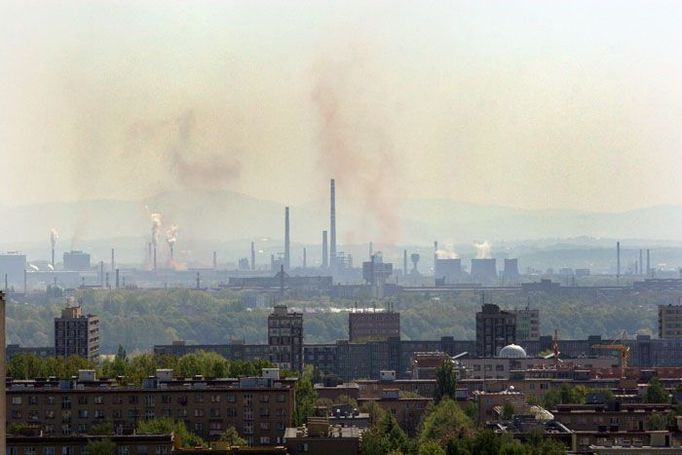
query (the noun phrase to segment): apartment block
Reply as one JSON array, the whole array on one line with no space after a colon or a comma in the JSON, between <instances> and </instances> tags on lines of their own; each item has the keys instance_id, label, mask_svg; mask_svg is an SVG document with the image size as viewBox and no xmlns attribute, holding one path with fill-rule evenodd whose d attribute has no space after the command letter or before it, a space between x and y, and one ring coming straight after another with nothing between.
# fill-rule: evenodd
<instances>
[{"instance_id":1,"label":"apartment block","mask_svg":"<svg viewBox=\"0 0 682 455\"><path fill-rule=\"evenodd\" d=\"M400 313L391 311L385 312L373 312L363 311L361 312L353 312L349 313L349 338L350 342L376 341L385 341L391 338L400 338Z\"/></svg>"},{"instance_id":2,"label":"apartment block","mask_svg":"<svg viewBox=\"0 0 682 455\"><path fill-rule=\"evenodd\" d=\"M163 416L184 421L188 429L209 440L214 439L230 426L234 426L242 437L252 444L270 444L281 443L286 428L292 426L295 401L295 378L279 379L279 369L264 369L262 377L207 379L201 377L173 379L171 370L159 370L155 377L146 379L140 387L122 386L110 380L96 380L93 371L83 369L75 380L36 380L7 382L7 424L21 423L37 426L44 435L63 435L86 434L92 425L111 420L117 434L132 434L139 421Z\"/></svg>"},{"instance_id":3,"label":"apartment block","mask_svg":"<svg viewBox=\"0 0 682 455\"><path fill-rule=\"evenodd\" d=\"M514 313L500 310L499 306L492 304L484 304L481 311L476 313L476 347L477 355L481 357L496 357L500 349L507 345L516 343L516 316Z\"/></svg>"},{"instance_id":4,"label":"apartment block","mask_svg":"<svg viewBox=\"0 0 682 455\"><path fill-rule=\"evenodd\" d=\"M282 305L276 305L268 318L268 341L270 362L283 369L303 371L303 313L289 312L286 306Z\"/></svg>"},{"instance_id":5,"label":"apartment block","mask_svg":"<svg viewBox=\"0 0 682 455\"><path fill-rule=\"evenodd\" d=\"M659 338L662 339L682 339L682 305L658 305L658 316Z\"/></svg>"},{"instance_id":6,"label":"apartment block","mask_svg":"<svg viewBox=\"0 0 682 455\"><path fill-rule=\"evenodd\" d=\"M54 319L55 329L55 355L64 357L72 355L77 355L92 360L98 359L99 351L99 346L100 342L99 333L99 317L89 314L85 315L80 305L77 306L68 306L62 310L61 317Z\"/></svg>"}]
</instances>

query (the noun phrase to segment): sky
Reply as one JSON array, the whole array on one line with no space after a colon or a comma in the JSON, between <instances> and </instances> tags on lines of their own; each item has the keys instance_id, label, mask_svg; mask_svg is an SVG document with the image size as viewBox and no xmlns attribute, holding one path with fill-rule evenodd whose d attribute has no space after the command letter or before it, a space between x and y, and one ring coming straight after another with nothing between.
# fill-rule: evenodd
<instances>
[{"instance_id":1,"label":"sky","mask_svg":"<svg viewBox=\"0 0 682 455\"><path fill-rule=\"evenodd\" d=\"M296 206L326 199L330 175L356 205L378 216L389 230L402 198L438 198L470 203L537 209L573 209L613 212L666 204L682 204L679 182L682 165L682 1L445 1L441 2L275 1L172 2L166 1L3 1L0 25L0 158L7 190L0 192L0 205L15 205L87 199L139 199L174 191L190 194L224 189Z\"/></svg>"}]
</instances>

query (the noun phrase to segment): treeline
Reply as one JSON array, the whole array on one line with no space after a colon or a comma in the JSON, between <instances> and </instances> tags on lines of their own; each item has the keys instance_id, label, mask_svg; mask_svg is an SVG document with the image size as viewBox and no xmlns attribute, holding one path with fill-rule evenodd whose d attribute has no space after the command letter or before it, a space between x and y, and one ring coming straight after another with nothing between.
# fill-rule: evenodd
<instances>
[{"instance_id":1,"label":"treeline","mask_svg":"<svg viewBox=\"0 0 682 455\"><path fill-rule=\"evenodd\" d=\"M127 384L140 384L142 379L155 375L157 369L173 369L174 378L185 378L201 375L208 378L218 378L248 376L259 376L262 368L273 366L268 360L263 359L251 361L228 360L216 353L202 351L181 356L156 355L148 353L129 356L121 346L113 359L96 363L78 356L41 358L33 354L18 354L7 363L7 375L15 379L32 379L38 377L46 378L53 375L61 379L75 377L80 369L93 369L99 377L113 378L124 377Z\"/></svg>"},{"instance_id":2,"label":"treeline","mask_svg":"<svg viewBox=\"0 0 682 455\"><path fill-rule=\"evenodd\" d=\"M268 309L246 309L240 302L239 294L228 290L216 294L185 289L167 290L88 290L77 290L76 298L82 301L85 311L99 316L101 321L102 353L115 353L118 346L123 345L129 352L149 350L154 344L169 344L178 339L199 344L221 344L233 339L242 339L247 343L266 343ZM497 294L487 299L505 308L523 308L527 305L540 309L540 326L542 334L553 334L556 328L562 339L583 338L598 333L606 338L616 337L623 329L630 334L654 332L657 326L657 305L678 302L677 294L651 293L590 297L534 296L530 299L519 293ZM438 339L442 336L452 336L458 339L475 339L475 314L480 308L480 295L473 292L456 296L435 297L428 294L405 296L393 300L395 308L401 312L402 337L406 339ZM9 303L7 310L7 342L30 346L49 346L53 344L53 320L65 305L63 298L49 298L43 294L36 294L28 304ZM318 313L305 313L304 328L306 343L325 343L347 338L347 313L334 311L330 308L352 308L355 302L346 300L333 300L329 302L314 302ZM289 301L290 306L311 308L311 302ZM360 302L361 306L372 306L372 302Z\"/></svg>"}]
</instances>

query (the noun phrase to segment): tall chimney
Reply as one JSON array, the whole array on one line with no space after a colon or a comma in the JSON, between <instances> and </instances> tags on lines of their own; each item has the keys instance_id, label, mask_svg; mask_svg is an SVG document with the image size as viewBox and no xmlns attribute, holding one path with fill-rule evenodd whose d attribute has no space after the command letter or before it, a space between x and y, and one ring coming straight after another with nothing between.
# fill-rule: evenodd
<instances>
[{"instance_id":1,"label":"tall chimney","mask_svg":"<svg viewBox=\"0 0 682 455\"><path fill-rule=\"evenodd\" d=\"M196 275L196 288L197 290L201 289L200 282L200 272L197 272Z\"/></svg>"},{"instance_id":2,"label":"tall chimney","mask_svg":"<svg viewBox=\"0 0 682 455\"><path fill-rule=\"evenodd\" d=\"M307 252L305 246L303 249L303 268L306 268L307 266Z\"/></svg>"},{"instance_id":3,"label":"tall chimney","mask_svg":"<svg viewBox=\"0 0 682 455\"><path fill-rule=\"evenodd\" d=\"M406 277L408 273L407 269L408 267L408 260L407 249L404 250L403 265L403 273Z\"/></svg>"},{"instance_id":4,"label":"tall chimney","mask_svg":"<svg viewBox=\"0 0 682 455\"><path fill-rule=\"evenodd\" d=\"M115 269L115 250L113 247L111 250L111 271L113 272Z\"/></svg>"},{"instance_id":5,"label":"tall chimney","mask_svg":"<svg viewBox=\"0 0 682 455\"><path fill-rule=\"evenodd\" d=\"M169 243L170 261L172 262L174 259L174 243Z\"/></svg>"},{"instance_id":6,"label":"tall chimney","mask_svg":"<svg viewBox=\"0 0 682 455\"><path fill-rule=\"evenodd\" d=\"M255 244L252 240L251 245L251 270L254 271L255 271L256 267L255 260L256 262Z\"/></svg>"},{"instance_id":7,"label":"tall chimney","mask_svg":"<svg viewBox=\"0 0 682 455\"><path fill-rule=\"evenodd\" d=\"M620 242L617 242L617 269L616 271L617 283L619 283L620 277Z\"/></svg>"},{"instance_id":8,"label":"tall chimney","mask_svg":"<svg viewBox=\"0 0 682 455\"><path fill-rule=\"evenodd\" d=\"M369 251L369 256L370 260L373 260L373 243L371 240L369 243L369 248L368 253Z\"/></svg>"},{"instance_id":9,"label":"tall chimney","mask_svg":"<svg viewBox=\"0 0 682 455\"><path fill-rule=\"evenodd\" d=\"M438 241L434 241L434 247L433 264L434 276L438 277L437 265L438 253Z\"/></svg>"},{"instance_id":10,"label":"tall chimney","mask_svg":"<svg viewBox=\"0 0 682 455\"><path fill-rule=\"evenodd\" d=\"M217 252L215 251L213 251L213 269L216 270L217 268Z\"/></svg>"},{"instance_id":11,"label":"tall chimney","mask_svg":"<svg viewBox=\"0 0 682 455\"><path fill-rule=\"evenodd\" d=\"M284 268L289 271L290 268L290 232L289 211L289 207L285 207L285 234L284 257Z\"/></svg>"},{"instance_id":12,"label":"tall chimney","mask_svg":"<svg viewBox=\"0 0 682 455\"><path fill-rule=\"evenodd\" d=\"M641 248L639 251L639 274L642 275L643 273L643 264L644 266L643 259L643 251Z\"/></svg>"},{"instance_id":13,"label":"tall chimney","mask_svg":"<svg viewBox=\"0 0 682 455\"><path fill-rule=\"evenodd\" d=\"M6 385L5 383L6 379L5 366L6 362L5 355L6 357L5 339L6 335L5 308L6 303L4 293L0 292L0 455L6 455Z\"/></svg>"},{"instance_id":14,"label":"tall chimney","mask_svg":"<svg viewBox=\"0 0 682 455\"><path fill-rule=\"evenodd\" d=\"M326 269L327 268L329 267L328 256L329 251L328 248L327 234L327 230L323 230L322 233L322 268Z\"/></svg>"},{"instance_id":15,"label":"tall chimney","mask_svg":"<svg viewBox=\"0 0 682 455\"><path fill-rule=\"evenodd\" d=\"M119 280L120 276L120 275L118 267L115 271L115 286L118 290L120 282Z\"/></svg>"},{"instance_id":16,"label":"tall chimney","mask_svg":"<svg viewBox=\"0 0 682 455\"><path fill-rule=\"evenodd\" d=\"M53 245L51 248L51 262L53 270L55 270L55 249Z\"/></svg>"},{"instance_id":17,"label":"tall chimney","mask_svg":"<svg viewBox=\"0 0 682 455\"><path fill-rule=\"evenodd\" d=\"M280 271L279 275L280 283L280 295L283 296L284 296L285 280L284 275L285 277L284 266L282 265L280 265Z\"/></svg>"},{"instance_id":18,"label":"tall chimney","mask_svg":"<svg viewBox=\"0 0 682 455\"><path fill-rule=\"evenodd\" d=\"M336 265L336 259L337 255L336 246L336 218L335 195L335 179L332 178L330 182L330 241L329 262L330 268L335 269Z\"/></svg>"},{"instance_id":19,"label":"tall chimney","mask_svg":"<svg viewBox=\"0 0 682 455\"><path fill-rule=\"evenodd\" d=\"M647 249L646 252L646 275L649 279L651 276L650 257L650 249Z\"/></svg>"},{"instance_id":20,"label":"tall chimney","mask_svg":"<svg viewBox=\"0 0 682 455\"><path fill-rule=\"evenodd\" d=\"M104 287L105 283L104 270L104 260L100 261L100 286L103 287Z\"/></svg>"}]
</instances>

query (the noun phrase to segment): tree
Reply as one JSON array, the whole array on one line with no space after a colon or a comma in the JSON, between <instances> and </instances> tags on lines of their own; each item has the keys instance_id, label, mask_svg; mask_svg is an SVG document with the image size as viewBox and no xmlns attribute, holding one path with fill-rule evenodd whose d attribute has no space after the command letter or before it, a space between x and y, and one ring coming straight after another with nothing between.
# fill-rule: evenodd
<instances>
[{"instance_id":1,"label":"tree","mask_svg":"<svg viewBox=\"0 0 682 455\"><path fill-rule=\"evenodd\" d=\"M446 455L445 451L437 442L433 441L428 441L423 444L420 444L418 451L418 455Z\"/></svg>"},{"instance_id":2,"label":"tree","mask_svg":"<svg viewBox=\"0 0 682 455\"><path fill-rule=\"evenodd\" d=\"M444 448L450 441L473 435L473 423L453 400L446 398L437 404L429 414L425 416L422 425L419 440L420 445L424 444L429 441L434 441Z\"/></svg>"},{"instance_id":3,"label":"tree","mask_svg":"<svg viewBox=\"0 0 682 455\"><path fill-rule=\"evenodd\" d=\"M116 455L117 450L116 444L112 440L107 438L108 439L96 440L90 440L86 446L87 454L90 455Z\"/></svg>"},{"instance_id":4,"label":"tree","mask_svg":"<svg viewBox=\"0 0 682 455\"><path fill-rule=\"evenodd\" d=\"M652 377L649 382L646 392L645 401L648 403L668 403L670 399L669 395L667 391L663 386L660 381L657 377Z\"/></svg>"},{"instance_id":5,"label":"tree","mask_svg":"<svg viewBox=\"0 0 682 455\"><path fill-rule=\"evenodd\" d=\"M505 401L503 405L501 418L504 420L511 420L513 417L515 411L514 407L512 403L508 401Z\"/></svg>"},{"instance_id":6,"label":"tree","mask_svg":"<svg viewBox=\"0 0 682 455\"><path fill-rule=\"evenodd\" d=\"M456 373L454 369L453 362L449 359L445 359L436 372L436 386L434 392L434 401L437 405L444 397L447 397L454 400L456 396Z\"/></svg>"},{"instance_id":7,"label":"tree","mask_svg":"<svg viewBox=\"0 0 682 455\"><path fill-rule=\"evenodd\" d=\"M247 441L245 439L241 438L234 426L230 426L219 436L219 441L223 442L231 446L242 446L247 444Z\"/></svg>"},{"instance_id":8,"label":"tree","mask_svg":"<svg viewBox=\"0 0 682 455\"><path fill-rule=\"evenodd\" d=\"M144 434L163 434L174 433L176 438L177 445L181 447L206 447L205 441L195 434L188 431L183 421L161 417L143 421L139 421L137 425L137 433Z\"/></svg>"},{"instance_id":9,"label":"tree","mask_svg":"<svg viewBox=\"0 0 682 455\"><path fill-rule=\"evenodd\" d=\"M105 421L93 424L90 427L88 433L92 435L114 435L114 428L112 420L105 420Z\"/></svg>"},{"instance_id":10,"label":"tree","mask_svg":"<svg viewBox=\"0 0 682 455\"><path fill-rule=\"evenodd\" d=\"M646 429L650 431L665 430L668 423L666 417L661 414L657 412L653 412L647 417L646 422Z\"/></svg>"},{"instance_id":11,"label":"tree","mask_svg":"<svg viewBox=\"0 0 682 455\"><path fill-rule=\"evenodd\" d=\"M308 365L304 370L301 376L297 382L295 388L296 403L294 411L294 425L298 426L303 424L308 416L313 415L315 405L318 395L314 388L312 381L313 369Z\"/></svg>"}]
</instances>

